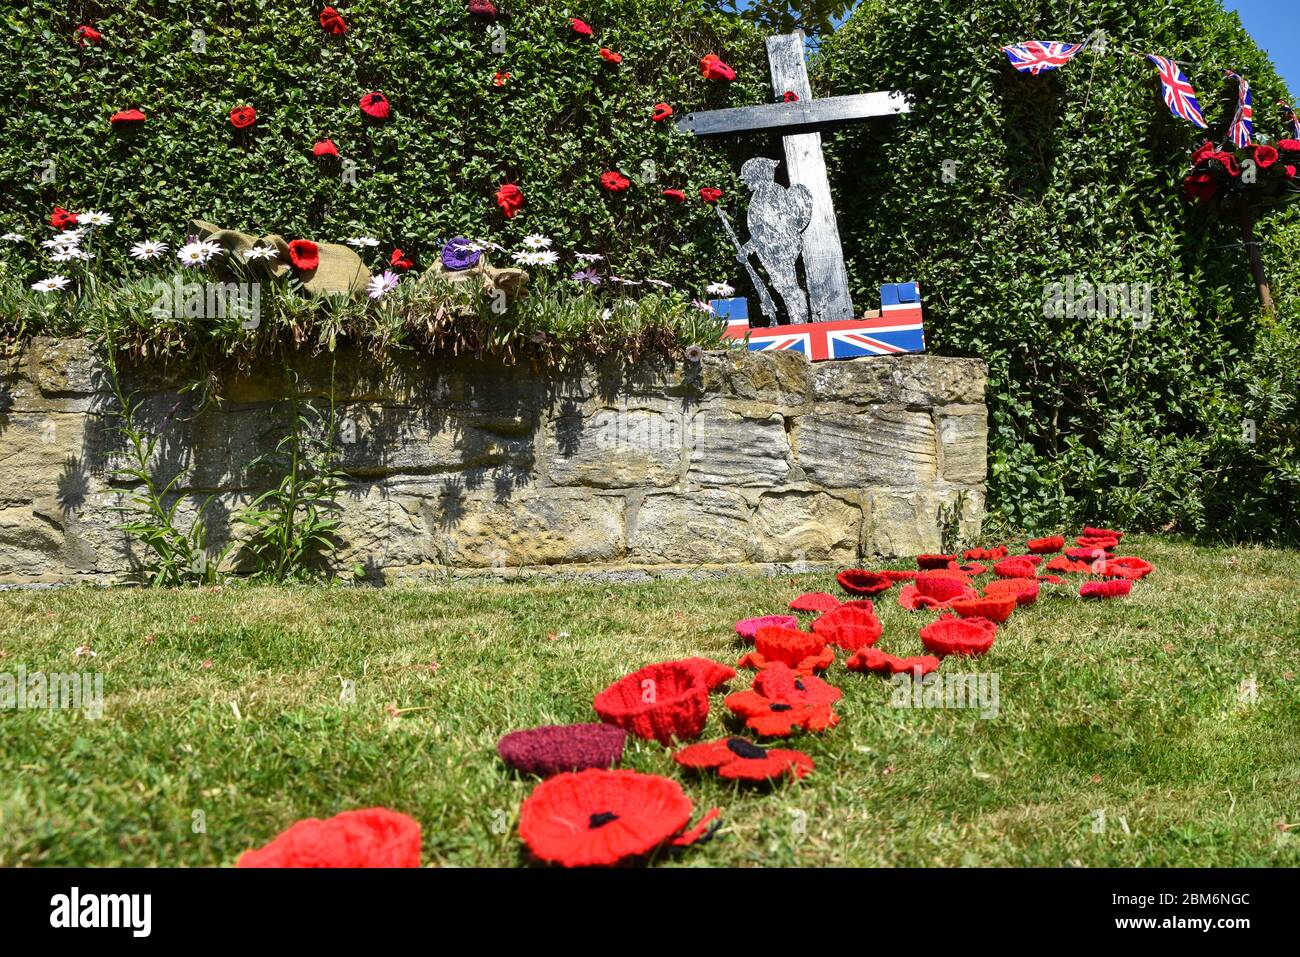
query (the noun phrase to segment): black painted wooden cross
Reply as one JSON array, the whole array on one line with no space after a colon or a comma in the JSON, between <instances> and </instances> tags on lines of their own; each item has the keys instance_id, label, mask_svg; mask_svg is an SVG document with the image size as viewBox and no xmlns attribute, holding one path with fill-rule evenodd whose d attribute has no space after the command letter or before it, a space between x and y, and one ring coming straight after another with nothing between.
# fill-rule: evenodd
<instances>
[{"instance_id":1,"label":"black painted wooden cross","mask_svg":"<svg viewBox=\"0 0 1300 957\"><path fill-rule=\"evenodd\" d=\"M907 112L911 109L904 94L894 90L813 100L804 58L803 31L768 38L767 46L773 90L780 96L791 91L799 98L795 101L691 113L680 118L677 127L703 137L762 131L779 132L783 138L787 174L790 184L803 184L814 198L811 220L803 235L803 256L811 319L818 322L854 319L841 245L821 145L820 129L830 125Z\"/></svg>"}]
</instances>

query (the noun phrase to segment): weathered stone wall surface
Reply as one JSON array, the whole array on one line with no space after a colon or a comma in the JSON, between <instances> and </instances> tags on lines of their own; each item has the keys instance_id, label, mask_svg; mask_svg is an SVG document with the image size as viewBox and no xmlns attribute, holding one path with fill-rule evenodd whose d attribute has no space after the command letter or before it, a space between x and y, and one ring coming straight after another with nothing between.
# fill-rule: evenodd
<instances>
[{"instance_id":1,"label":"weathered stone wall surface","mask_svg":"<svg viewBox=\"0 0 1300 957\"><path fill-rule=\"evenodd\" d=\"M456 574L598 573L612 576L782 570L851 564L872 556L910 555L939 548L943 512L960 502L964 529L976 528L982 513L986 470L985 368L978 360L909 355L809 364L799 354L728 351L669 367L598 365L564 376L468 358L440 359L402 354L381 361L367 355L304 356L292 362L297 394L318 400L332 391L344 427L337 453L350 482L342 498L341 570L360 564L377 580ZM114 581L132 578L141 550L117 528L131 485L114 472L127 463L102 365L84 340L38 340L0 365L0 582ZM124 381L143 402L139 420L160 435L155 473L182 493L181 521L188 522L202 502L215 545L240 531L233 516L278 477L254 460L284 436L288 377L278 363L219 383L220 400L200 407L196 393L177 391L183 380L155 372L127 374Z\"/></svg>"}]
</instances>

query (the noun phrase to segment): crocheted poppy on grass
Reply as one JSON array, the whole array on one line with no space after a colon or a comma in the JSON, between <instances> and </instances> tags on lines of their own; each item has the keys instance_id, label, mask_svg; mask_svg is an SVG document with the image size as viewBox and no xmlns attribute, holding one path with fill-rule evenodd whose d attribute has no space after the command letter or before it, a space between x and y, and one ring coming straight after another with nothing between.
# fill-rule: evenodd
<instances>
[{"instance_id":1,"label":"crocheted poppy on grass","mask_svg":"<svg viewBox=\"0 0 1300 957\"><path fill-rule=\"evenodd\" d=\"M709 53L700 60L699 64L700 74L706 79L713 81L729 82L734 80L736 75L734 70L714 53Z\"/></svg>"},{"instance_id":2,"label":"crocheted poppy on grass","mask_svg":"<svg viewBox=\"0 0 1300 957\"><path fill-rule=\"evenodd\" d=\"M388 120L390 113L390 104L388 98L381 92L373 91L363 95L358 102L362 112L373 119L380 120Z\"/></svg>"},{"instance_id":3,"label":"crocheted poppy on grass","mask_svg":"<svg viewBox=\"0 0 1300 957\"><path fill-rule=\"evenodd\" d=\"M314 156L318 158L326 156L330 156L339 157L339 152L336 145L331 139L325 139L314 144L313 149Z\"/></svg>"},{"instance_id":4,"label":"crocheted poppy on grass","mask_svg":"<svg viewBox=\"0 0 1300 957\"><path fill-rule=\"evenodd\" d=\"M1084 582L1080 587L1079 593L1082 598L1089 599L1098 599L1118 597L1130 594L1132 589L1132 580L1124 578L1119 578L1096 582Z\"/></svg>"},{"instance_id":5,"label":"crocheted poppy on grass","mask_svg":"<svg viewBox=\"0 0 1300 957\"><path fill-rule=\"evenodd\" d=\"M288 242L290 260L297 269L304 271L311 271L319 268L319 249L317 244L309 240L297 239Z\"/></svg>"},{"instance_id":6,"label":"crocheted poppy on grass","mask_svg":"<svg viewBox=\"0 0 1300 957\"><path fill-rule=\"evenodd\" d=\"M969 562L961 564L954 560L946 565L947 570L959 572L964 575L974 576L986 574L989 570L986 566L977 562Z\"/></svg>"},{"instance_id":7,"label":"crocheted poppy on grass","mask_svg":"<svg viewBox=\"0 0 1300 957\"><path fill-rule=\"evenodd\" d=\"M675 113L673 109L668 103L660 102L653 107L651 118L654 122L659 122L669 118Z\"/></svg>"},{"instance_id":8,"label":"crocheted poppy on grass","mask_svg":"<svg viewBox=\"0 0 1300 957\"><path fill-rule=\"evenodd\" d=\"M663 846L688 846L712 834L711 824L719 815L715 808L706 813L694 828L685 831L694 807L677 782L664 777L624 770L587 769L579 772L559 774L540 783L520 806L519 835L531 852L539 859L568 867L613 865L627 859L641 857Z\"/></svg>"},{"instance_id":9,"label":"crocheted poppy on grass","mask_svg":"<svg viewBox=\"0 0 1300 957\"><path fill-rule=\"evenodd\" d=\"M963 554L963 558L969 561L993 561L1007 556L1009 552L1008 548L1004 544L993 548L983 548L979 547L966 550Z\"/></svg>"},{"instance_id":10,"label":"crocheted poppy on grass","mask_svg":"<svg viewBox=\"0 0 1300 957\"><path fill-rule=\"evenodd\" d=\"M835 659L834 650L830 647L824 647L821 651L801 659L794 668L797 674L810 675L816 671L823 671L831 666ZM784 663L777 659L770 659L758 651L750 651L741 657L737 663L737 668L747 668L761 672L777 664Z\"/></svg>"},{"instance_id":11,"label":"crocheted poppy on grass","mask_svg":"<svg viewBox=\"0 0 1300 957\"><path fill-rule=\"evenodd\" d=\"M623 754L627 732L609 723L582 723L578 724L544 726L512 732L502 737L497 744L498 754L507 765L517 770L545 777L555 774L593 768L608 768L616 764Z\"/></svg>"},{"instance_id":12,"label":"crocheted poppy on grass","mask_svg":"<svg viewBox=\"0 0 1300 957\"><path fill-rule=\"evenodd\" d=\"M383 808L371 808L343 812L325 820L312 818L298 821L265 846L245 852L235 866L242 868L345 868L368 867L420 867L421 826L409 816Z\"/></svg>"},{"instance_id":13,"label":"crocheted poppy on grass","mask_svg":"<svg viewBox=\"0 0 1300 957\"><path fill-rule=\"evenodd\" d=\"M841 604L839 600L830 594L822 592L803 593L789 603L789 608L793 610L816 612L824 612L832 610Z\"/></svg>"},{"instance_id":14,"label":"crocheted poppy on grass","mask_svg":"<svg viewBox=\"0 0 1300 957\"><path fill-rule=\"evenodd\" d=\"M1106 577L1120 577L1135 580L1142 578L1154 571L1154 565L1140 558L1133 556L1120 556L1101 561L1096 573Z\"/></svg>"},{"instance_id":15,"label":"crocheted poppy on grass","mask_svg":"<svg viewBox=\"0 0 1300 957\"><path fill-rule=\"evenodd\" d=\"M241 129L246 128L251 125L256 121L257 115L256 110L251 106L246 105L233 108L230 112L229 119L231 125L237 129Z\"/></svg>"},{"instance_id":16,"label":"crocheted poppy on grass","mask_svg":"<svg viewBox=\"0 0 1300 957\"><path fill-rule=\"evenodd\" d=\"M974 599L956 600L949 603L947 607L962 618L983 618L998 623L1004 623L1011 615L1017 606L1016 596L998 596L994 595Z\"/></svg>"},{"instance_id":17,"label":"crocheted poppy on grass","mask_svg":"<svg viewBox=\"0 0 1300 957\"><path fill-rule=\"evenodd\" d=\"M1054 536L1030 540L1026 546L1029 552L1037 554L1049 554L1061 551L1065 545L1065 539L1063 535Z\"/></svg>"},{"instance_id":18,"label":"crocheted poppy on grass","mask_svg":"<svg viewBox=\"0 0 1300 957\"><path fill-rule=\"evenodd\" d=\"M600 179L601 186L607 191L615 194L624 192L630 187L631 183L629 179L617 171L607 171L601 174Z\"/></svg>"},{"instance_id":19,"label":"crocheted poppy on grass","mask_svg":"<svg viewBox=\"0 0 1300 957\"><path fill-rule=\"evenodd\" d=\"M799 620L794 616L784 615L770 615L745 619L738 621L735 626L736 633L744 640L753 641L758 628L766 626L776 626L797 629Z\"/></svg>"},{"instance_id":20,"label":"crocheted poppy on grass","mask_svg":"<svg viewBox=\"0 0 1300 957\"><path fill-rule=\"evenodd\" d=\"M698 666L687 661L671 661L647 666L613 683L597 695L593 702L594 709L602 721L615 725L639 737L671 747L674 737L684 740L698 737L707 721L709 688Z\"/></svg>"},{"instance_id":21,"label":"crocheted poppy on grass","mask_svg":"<svg viewBox=\"0 0 1300 957\"><path fill-rule=\"evenodd\" d=\"M1114 538L1117 542L1123 539L1125 532L1122 531L1086 526L1081 529L1080 535L1086 537L1097 537Z\"/></svg>"},{"instance_id":22,"label":"crocheted poppy on grass","mask_svg":"<svg viewBox=\"0 0 1300 957\"><path fill-rule=\"evenodd\" d=\"M1076 547L1070 548L1065 551L1065 556L1071 559L1083 561L1096 561L1105 560L1110 557L1108 552L1104 549L1093 546L1087 547Z\"/></svg>"},{"instance_id":23,"label":"crocheted poppy on grass","mask_svg":"<svg viewBox=\"0 0 1300 957\"><path fill-rule=\"evenodd\" d=\"M1015 578L1011 579L997 579L990 582L983 588L986 596L996 597L1009 596L1014 597L1018 606L1025 607L1035 603L1040 593L1040 585L1038 579Z\"/></svg>"},{"instance_id":24,"label":"crocheted poppy on grass","mask_svg":"<svg viewBox=\"0 0 1300 957\"><path fill-rule=\"evenodd\" d=\"M947 568L949 563L955 560L955 555L924 554L916 556L917 567L922 570L943 569Z\"/></svg>"},{"instance_id":25,"label":"crocheted poppy on grass","mask_svg":"<svg viewBox=\"0 0 1300 957\"><path fill-rule=\"evenodd\" d=\"M524 206L524 195L518 186L511 184L503 184L495 193L496 202L507 218L512 218Z\"/></svg>"},{"instance_id":26,"label":"crocheted poppy on grass","mask_svg":"<svg viewBox=\"0 0 1300 957\"><path fill-rule=\"evenodd\" d=\"M908 611L942 608L952 601L975 598L979 595L963 578L928 574L919 576L913 582L902 587L898 600L900 605Z\"/></svg>"},{"instance_id":27,"label":"crocheted poppy on grass","mask_svg":"<svg viewBox=\"0 0 1300 957\"><path fill-rule=\"evenodd\" d=\"M342 35L348 31L348 25L340 13L331 6L327 6L322 9L319 17L319 21L322 28L332 35Z\"/></svg>"},{"instance_id":28,"label":"crocheted poppy on grass","mask_svg":"<svg viewBox=\"0 0 1300 957\"><path fill-rule=\"evenodd\" d=\"M698 770L713 770L723 779L751 782L764 782L787 776L802 779L814 769L814 761L802 752L784 749L767 749L737 736L692 745L674 754L674 760L682 766Z\"/></svg>"},{"instance_id":29,"label":"crocheted poppy on grass","mask_svg":"<svg viewBox=\"0 0 1300 957\"><path fill-rule=\"evenodd\" d=\"M820 616L812 625L813 632L831 643L851 652L872 645L881 637L883 626L869 600L846 603Z\"/></svg>"},{"instance_id":30,"label":"crocheted poppy on grass","mask_svg":"<svg viewBox=\"0 0 1300 957\"><path fill-rule=\"evenodd\" d=\"M825 651L826 639L820 635L793 628L777 626L767 626L757 629L755 636L755 650L759 659L765 663L781 662L792 668L816 667L807 663L814 660Z\"/></svg>"},{"instance_id":31,"label":"crocheted poppy on grass","mask_svg":"<svg viewBox=\"0 0 1300 957\"><path fill-rule=\"evenodd\" d=\"M936 670L940 665L940 660L933 656L915 656L904 658L887 653L871 647L861 649L845 661L845 667L850 670L890 675L904 673L911 673L918 677L923 676Z\"/></svg>"},{"instance_id":32,"label":"crocheted poppy on grass","mask_svg":"<svg viewBox=\"0 0 1300 957\"><path fill-rule=\"evenodd\" d=\"M1060 572L1086 574L1091 573L1091 565L1087 562L1071 558L1065 555L1059 555L1050 560L1045 567L1048 572Z\"/></svg>"},{"instance_id":33,"label":"crocheted poppy on grass","mask_svg":"<svg viewBox=\"0 0 1300 957\"><path fill-rule=\"evenodd\" d=\"M1075 540L1076 544L1082 548L1093 548L1109 550L1115 548L1119 543L1119 539L1112 536L1092 536L1080 535Z\"/></svg>"},{"instance_id":34,"label":"crocheted poppy on grass","mask_svg":"<svg viewBox=\"0 0 1300 957\"><path fill-rule=\"evenodd\" d=\"M110 124L114 127L125 126L129 127L143 123L146 119L146 115L138 109L129 109L127 110L115 112L110 118Z\"/></svg>"},{"instance_id":35,"label":"crocheted poppy on grass","mask_svg":"<svg viewBox=\"0 0 1300 957\"><path fill-rule=\"evenodd\" d=\"M886 569L878 572L879 575L890 579L894 583L915 581L919 575L919 571L907 570L898 570Z\"/></svg>"},{"instance_id":36,"label":"crocheted poppy on grass","mask_svg":"<svg viewBox=\"0 0 1300 957\"><path fill-rule=\"evenodd\" d=\"M77 223L77 214L71 211L55 205L47 222L55 229L62 230L74 227Z\"/></svg>"},{"instance_id":37,"label":"crocheted poppy on grass","mask_svg":"<svg viewBox=\"0 0 1300 957\"><path fill-rule=\"evenodd\" d=\"M1037 564L1022 556L1017 556L1004 559L994 564L993 569L994 574L1001 578L1018 578L1023 577L1032 578L1037 575Z\"/></svg>"},{"instance_id":38,"label":"crocheted poppy on grass","mask_svg":"<svg viewBox=\"0 0 1300 957\"><path fill-rule=\"evenodd\" d=\"M593 36L593 30L591 26L584 21L578 18L570 18L570 28L573 33L583 37L589 37Z\"/></svg>"},{"instance_id":39,"label":"crocheted poppy on grass","mask_svg":"<svg viewBox=\"0 0 1300 957\"><path fill-rule=\"evenodd\" d=\"M706 203L717 203L723 195L723 190L712 187L701 187L698 192L701 199Z\"/></svg>"},{"instance_id":40,"label":"crocheted poppy on grass","mask_svg":"<svg viewBox=\"0 0 1300 957\"><path fill-rule=\"evenodd\" d=\"M875 595L889 589L895 583L889 577L870 571L855 568L842 571L838 574L836 579L840 587L851 594L863 596Z\"/></svg>"},{"instance_id":41,"label":"crocheted poppy on grass","mask_svg":"<svg viewBox=\"0 0 1300 957\"><path fill-rule=\"evenodd\" d=\"M839 720L831 707L841 696L840 690L811 675L801 675L779 662L761 672L755 679L753 689L728 695L724 703L732 712L744 718L746 726L765 737L784 736L797 730L822 731L834 726Z\"/></svg>"},{"instance_id":42,"label":"crocheted poppy on grass","mask_svg":"<svg viewBox=\"0 0 1300 957\"><path fill-rule=\"evenodd\" d=\"M984 618L960 618L945 616L920 629L920 637L926 649L941 657L954 654L973 656L984 654L992 647L996 633L996 623Z\"/></svg>"}]
</instances>

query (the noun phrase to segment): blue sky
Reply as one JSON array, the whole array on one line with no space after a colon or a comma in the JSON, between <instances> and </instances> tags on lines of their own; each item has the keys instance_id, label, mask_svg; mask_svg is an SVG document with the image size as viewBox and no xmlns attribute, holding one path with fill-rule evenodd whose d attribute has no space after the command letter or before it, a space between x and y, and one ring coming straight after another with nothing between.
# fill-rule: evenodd
<instances>
[{"instance_id":1,"label":"blue sky","mask_svg":"<svg viewBox=\"0 0 1300 957\"><path fill-rule=\"evenodd\" d=\"M1245 27L1259 46L1265 49L1293 94L1300 95L1300 7L1295 0L1224 0L1224 7L1238 13Z\"/></svg>"}]
</instances>

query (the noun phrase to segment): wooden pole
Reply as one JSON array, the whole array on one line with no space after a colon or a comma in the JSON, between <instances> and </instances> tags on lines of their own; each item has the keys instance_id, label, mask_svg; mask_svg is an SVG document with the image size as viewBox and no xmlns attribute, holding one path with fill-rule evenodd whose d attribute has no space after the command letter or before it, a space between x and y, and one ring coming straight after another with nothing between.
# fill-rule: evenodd
<instances>
[{"instance_id":1,"label":"wooden pole","mask_svg":"<svg viewBox=\"0 0 1300 957\"><path fill-rule=\"evenodd\" d=\"M1271 315L1274 311L1274 305L1258 243L1255 238L1253 227L1257 217L1254 209L1248 206L1243 206L1241 214L1241 231L1244 245L1247 251L1257 291L1263 310Z\"/></svg>"}]
</instances>

